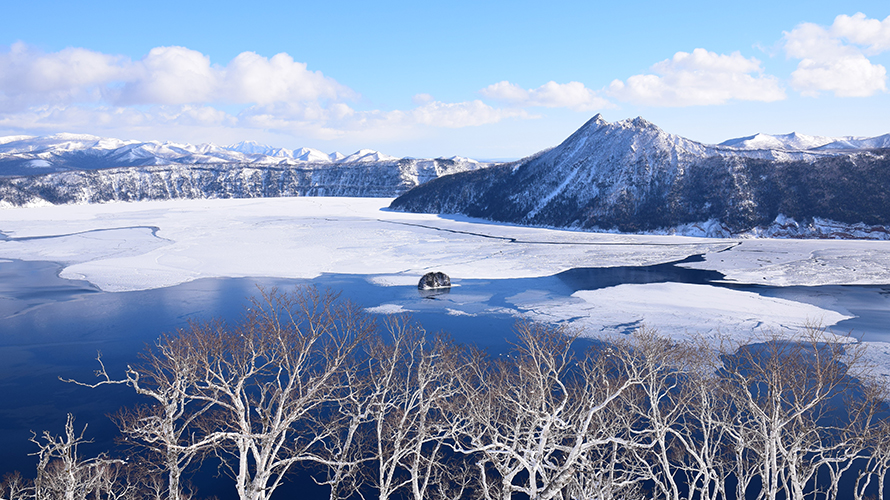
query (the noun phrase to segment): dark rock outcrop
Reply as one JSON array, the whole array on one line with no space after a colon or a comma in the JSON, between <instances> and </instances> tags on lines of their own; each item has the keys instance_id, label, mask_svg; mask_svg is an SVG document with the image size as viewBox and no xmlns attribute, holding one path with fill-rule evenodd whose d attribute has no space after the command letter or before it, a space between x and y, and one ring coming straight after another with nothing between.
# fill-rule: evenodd
<instances>
[{"instance_id":1,"label":"dark rock outcrop","mask_svg":"<svg viewBox=\"0 0 890 500\"><path fill-rule=\"evenodd\" d=\"M431 272L424 275L420 280L418 284L418 289L423 290L427 290L449 288L451 287L451 282L449 276L441 272Z\"/></svg>"}]
</instances>

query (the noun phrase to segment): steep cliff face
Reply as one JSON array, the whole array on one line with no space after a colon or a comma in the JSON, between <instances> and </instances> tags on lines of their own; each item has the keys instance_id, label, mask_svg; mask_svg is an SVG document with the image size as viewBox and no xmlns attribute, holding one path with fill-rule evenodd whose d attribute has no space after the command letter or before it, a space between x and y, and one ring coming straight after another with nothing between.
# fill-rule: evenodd
<instances>
[{"instance_id":1,"label":"steep cliff face","mask_svg":"<svg viewBox=\"0 0 890 500\"><path fill-rule=\"evenodd\" d=\"M295 196L395 197L413 187L443 175L475 169L485 166L476 162L444 159L428 160L403 159L383 161L365 161L350 163L306 163L299 165L220 164L148 166L69 171L40 175L0 178L0 205L15 206L42 204L93 203L112 201L158 200L184 198L237 198Z\"/></svg>"},{"instance_id":2,"label":"steep cliff face","mask_svg":"<svg viewBox=\"0 0 890 500\"><path fill-rule=\"evenodd\" d=\"M508 167L493 168L441 178L414 189L394 201L390 208L406 211L461 214L520 224L635 231L651 231L711 221L729 235L768 226L782 215L804 221L819 218L854 224L858 223L890 225L890 155L887 150L791 149L746 149L728 146L708 146L667 133L641 118L609 123L597 115L557 147Z\"/></svg>"}]
</instances>

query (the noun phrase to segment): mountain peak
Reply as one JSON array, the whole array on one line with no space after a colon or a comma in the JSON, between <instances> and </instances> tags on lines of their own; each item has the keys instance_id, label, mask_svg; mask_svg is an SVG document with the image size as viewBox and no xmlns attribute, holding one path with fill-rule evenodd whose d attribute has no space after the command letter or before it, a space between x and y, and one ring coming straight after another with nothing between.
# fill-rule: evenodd
<instances>
[{"instance_id":1,"label":"mountain peak","mask_svg":"<svg viewBox=\"0 0 890 500\"><path fill-rule=\"evenodd\" d=\"M732 141L740 146L710 146L666 132L639 116L607 124L598 114L558 146L512 165L464 174L420 185L395 200L389 207L398 210L469 215L509 223L580 229L631 231L673 231L685 227L716 227L725 235L755 231L778 224L785 217L810 221L820 218L846 224L890 226L890 217L881 201L890 183L880 175L890 164L890 154L883 150L862 156L857 149L890 147L890 133L884 138L837 142L825 147L842 151L808 151L801 147L829 140L797 133L776 136L760 134ZM845 229L837 233L840 238L857 238ZM849 169L849 163L837 158L855 158L856 169ZM883 226L873 232L881 238L887 237L887 231ZM827 195L815 197L806 194L818 191Z\"/></svg>"},{"instance_id":2,"label":"mountain peak","mask_svg":"<svg viewBox=\"0 0 890 500\"><path fill-rule=\"evenodd\" d=\"M641 128L658 128L654 124L646 120L640 116L638 116L632 120L631 119L631 123L634 127Z\"/></svg>"},{"instance_id":3,"label":"mountain peak","mask_svg":"<svg viewBox=\"0 0 890 500\"><path fill-rule=\"evenodd\" d=\"M387 161L395 160L399 159L371 149L361 149L353 154L334 161L345 163L364 162L368 162Z\"/></svg>"}]
</instances>

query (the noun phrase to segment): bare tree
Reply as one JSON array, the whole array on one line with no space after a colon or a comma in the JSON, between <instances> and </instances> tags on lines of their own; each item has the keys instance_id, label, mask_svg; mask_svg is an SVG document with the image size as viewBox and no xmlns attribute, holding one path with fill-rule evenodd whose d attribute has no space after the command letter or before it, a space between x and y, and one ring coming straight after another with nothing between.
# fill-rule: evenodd
<instances>
[{"instance_id":1,"label":"bare tree","mask_svg":"<svg viewBox=\"0 0 890 500\"><path fill-rule=\"evenodd\" d=\"M368 317L352 304L338 301L333 292L320 292L314 288L305 288L290 294L263 291L261 299L254 300L245 321L234 328L215 328L203 330L193 338L201 381L196 384L198 397L214 405L207 435L222 436L226 445L219 449L224 465L234 476L239 497L243 500L267 500L283 480L292 464L312 458L308 451L317 441L295 435L296 424L325 403L336 389L331 384L340 380L336 375L347 363L356 348L374 328Z\"/></svg>"},{"instance_id":2,"label":"bare tree","mask_svg":"<svg viewBox=\"0 0 890 500\"><path fill-rule=\"evenodd\" d=\"M137 498L142 498L144 491L140 479L140 471L134 471L130 463L116 460L105 460L94 465L91 472L94 476L94 486L91 498L97 500L133 500Z\"/></svg>"},{"instance_id":3,"label":"bare tree","mask_svg":"<svg viewBox=\"0 0 890 500\"><path fill-rule=\"evenodd\" d=\"M454 482L448 464L443 461L449 454L445 452L447 443L454 440L453 428L443 419L442 413L460 389L456 374L460 357L458 348L441 336L429 341L425 331L404 317L392 317L386 323L387 336L370 339L367 345L369 390L368 396L371 438L367 441L374 446L373 463L377 466L371 478L380 499L386 499L402 488L407 488L412 498L419 500L426 498L435 486Z\"/></svg>"},{"instance_id":4,"label":"bare tree","mask_svg":"<svg viewBox=\"0 0 890 500\"><path fill-rule=\"evenodd\" d=\"M732 421L735 411L728 392L722 388L722 381L717 372L719 358L713 348L703 339L695 339L684 345L680 359L675 361L681 364L683 377L683 392L688 395L682 399L686 402L686 415L678 423L675 433L677 445L683 458L679 462L687 479L690 498L698 497L704 500L734 497L728 489L727 480L730 476L735 476L736 480L743 483L752 469L746 461L744 446L740 447L730 434L728 423Z\"/></svg>"},{"instance_id":5,"label":"bare tree","mask_svg":"<svg viewBox=\"0 0 890 500\"><path fill-rule=\"evenodd\" d=\"M289 294L271 290L252 301L244 320L232 327L219 322L195 323L173 335L164 335L155 347L142 355L144 363L127 369L125 379L112 379L99 358L101 382L83 385L125 384L154 401L150 404L119 412L114 418L128 440L151 451L168 477L167 499L183 499L182 475L189 466L209 452L221 458L221 465L233 475L240 499L266 500L279 485L290 467L297 462L319 458L310 451L331 440L323 433L299 434L301 421L310 419L314 411L330 404L341 388L337 385L354 381L340 375L348 366L354 350L374 328L367 315L331 292L306 287Z\"/></svg>"},{"instance_id":6,"label":"bare tree","mask_svg":"<svg viewBox=\"0 0 890 500\"><path fill-rule=\"evenodd\" d=\"M0 481L0 499L7 500L24 500L33 498L33 485L22 476L20 472L16 471L14 472L5 474L1 483Z\"/></svg>"},{"instance_id":7,"label":"bare tree","mask_svg":"<svg viewBox=\"0 0 890 500\"><path fill-rule=\"evenodd\" d=\"M462 385L466 398L460 451L477 455L480 472L480 493L483 498L508 500L515 493L522 493L535 500L557 498L568 488L579 486L575 474L579 469L595 470L604 458L607 465L613 458L609 451L626 444L626 437L617 433L622 427L604 416L616 399L640 381L625 376L619 360L626 351L624 346L618 344L593 350L580 360L573 356L572 345L574 337L563 330L532 323L520 323L517 327L519 341L510 357L503 357L488 363L481 359Z\"/></svg>"},{"instance_id":8,"label":"bare tree","mask_svg":"<svg viewBox=\"0 0 890 500\"><path fill-rule=\"evenodd\" d=\"M361 490L363 483L362 466L371 461L373 445L368 439L369 435L363 428L371 420L370 381L365 360L353 357L349 365L335 374L337 381L332 380L331 385L334 389L329 395L326 402L307 414L296 433L306 437L298 438L312 445L298 445L307 461L326 469L324 478L312 477L317 484L329 486L329 500L347 498Z\"/></svg>"},{"instance_id":9,"label":"bare tree","mask_svg":"<svg viewBox=\"0 0 890 500\"><path fill-rule=\"evenodd\" d=\"M624 369L641 382L622 394L622 411L628 414L629 427L628 432L633 438L628 450L637 458L632 465L637 473L653 483L662 498L679 500L685 485L707 488L712 479L698 447L694 436L701 430L693 416L696 403L706 404L711 401L695 390L689 382L689 351L686 345L674 342L647 328L641 328L634 333L632 348L623 355Z\"/></svg>"},{"instance_id":10,"label":"bare tree","mask_svg":"<svg viewBox=\"0 0 890 500\"><path fill-rule=\"evenodd\" d=\"M890 400L890 391L885 384L879 382L875 377L864 384L864 401L857 419L860 423L853 435L859 439L860 446L856 449L863 452L864 458L859 461L865 463L857 473L854 490L854 499L859 500L871 497L881 500L885 498L884 492L886 478L890 468L890 420L888 404ZM876 489L876 495L867 495L871 489Z\"/></svg>"},{"instance_id":11,"label":"bare tree","mask_svg":"<svg viewBox=\"0 0 890 500\"><path fill-rule=\"evenodd\" d=\"M316 481L330 487L330 500L364 496L370 484L382 500L398 496L457 499L471 494L487 500L508 500L516 493L534 500L625 499L646 495L669 500L694 500L839 498L840 479L856 470L854 497L858 500L876 488L881 499L890 461L887 391L856 370L861 352L855 345L840 344L822 328L809 328L793 339L767 336L759 343L716 348L703 340L678 343L643 328L627 339L595 343L582 354L575 332L528 322L516 324L518 340L509 354L493 358L472 347L457 347L443 335L432 337L404 317L389 317L382 335L367 314L332 293L306 287L291 294L262 291L242 321L232 326L217 322L194 324L162 339L119 379L110 377L99 357L99 383L85 385L126 384L151 402L114 416L126 439L150 453L129 464L102 455L88 460L77 455L85 432L76 433L70 414L64 436L31 437L38 446L38 474L33 486L12 475L2 483L2 494L19 498L79 500L125 500L137 494L137 479L143 483L139 493L155 499L184 500L183 473L212 453L231 477L241 500L269 500L294 465L302 463L326 468Z\"/></svg>"},{"instance_id":12,"label":"bare tree","mask_svg":"<svg viewBox=\"0 0 890 500\"><path fill-rule=\"evenodd\" d=\"M128 366L123 379L114 379L110 377L100 356L96 357L100 367L96 374L102 379L99 383L87 384L72 380L65 381L94 388L105 384L118 384L131 386L137 394L150 398L153 402L133 409L122 409L113 418L128 442L147 449L152 456L144 465L149 467L149 473L156 472L155 462L167 477L166 496L167 500L182 500L184 496L182 482L183 474L196 458L220 442L221 436L214 433L204 434L199 422L213 406L213 402L201 397L197 394L195 385L198 380L198 355L193 344L195 336L214 326L193 324L186 330L179 330L176 335L163 335L153 349L148 349L141 354L142 365Z\"/></svg>"},{"instance_id":13,"label":"bare tree","mask_svg":"<svg viewBox=\"0 0 890 500\"><path fill-rule=\"evenodd\" d=\"M853 381L848 373L855 360L843 359L844 349L822 329L808 327L799 338L791 340L770 336L761 344L742 346L734 352L724 355L723 373L728 381L726 385L739 412L733 424L737 427L735 436L745 436L748 452L753 452L758 457L758 473L763 485L757 497L774 500L783 492L788 498L803 498L806 485L813 480L820 467L825 464L831 450L842 448L846 444L837 441L840 432L825 425L831 400Z\"/></svg>"},{"instance_id":14,"label":"bare tree","mask_svg":"<svg viewBox=\"0 0 890 500\"><path fill-rule=\"evenodd\" d=\"M125 461L115 459L111 459L103 455L91 458L82 458L78 452L79 445L92 442L84 438L86 425L79 434L75 432L73 415L69 414L66 423L64 436L54 436L46 430L40 439L34 434L30 440L39 447L39 451L33 454L38 457L37 476L34 483L33 496L36 500L80 500L109 498L114 499L122 499L130 497L136 493L136 485L126 477Z\"/></svg>"}]
</instances>

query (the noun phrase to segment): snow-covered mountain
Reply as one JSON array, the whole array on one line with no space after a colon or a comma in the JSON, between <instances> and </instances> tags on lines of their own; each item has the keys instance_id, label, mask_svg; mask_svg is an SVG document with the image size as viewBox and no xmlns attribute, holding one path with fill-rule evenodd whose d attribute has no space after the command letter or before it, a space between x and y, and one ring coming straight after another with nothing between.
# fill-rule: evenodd
<instances>
[{"instance_id":1,"label":"snow-covered mountain","mask_svg":"<svg viewBox=\"0 0 890 500\"><path fill-rule=\"evenodd\" d=\"M841 137L811 136L795 133L779 135L772 135L759 133L751 136L732 139L722 142L719 146L750 150L787 150L791 151L800 150L854 150L886 148L890 147L890 134L873 137L861 137L847 136Z\"/></svg>"},{"instance_id":2,"label":"snow-covered mountain","mask_svg":"<svg viewBox=\"0 0 890 500\"><path fill-rule=\"evenodd\" d=\"M187 143L126 141L81 134L58 134L44 137L20 136L0 137L0 177L7 176L30 175L77 170L93 170L115 167L161 165L176 165L226 163L276 165L329 164L366 162L390 162L400 159L373 150L363 149L350 155L337 152L327 154L315 149L301 148L294 150L275 148L252 141L244 141L228 146L209 144L192 145ZM463 163L473 163L469 160Z\"/></svg>"},{"instance_id":3,"label":"snow-covered mountain","mask_svg":"<svg viewBox=\"0 0 890 500\"><path fill-rule=\"evenodd\" d=\"M794 133L779 135L772 135L759 133L754 135L740 138L732 139L720 143L720 145L742 149L773 149L796 150L804 150L816 148L839 141L853 139L852 137L834 138L836 137L812 136Z\"/></svg>"},{"instance_id":4,"label":"snow-covered mountain","mask_svg":"<svg viewBox=\"0 0 890 500\"><path fill-rule=\"evenodd\" d=\"M869 138L758 134L710 146L668 133L641 118L608 123L598 114L560 145L513 163L487 164L461 157L429 160L393 157L365 148L349 156L306 148L290 150L248 142L225 146L128 141L70 134L36 138L23 136L0 138L0 207L156 199L291 196L341 196L400 197L391 204L394 209L420 212L455 213L521 224L627 231L673 232L713 235L756 234L793 236L890 237L890 148L890 135ZM13 170L32 173L51 172L43 175L11 176Z\"/></svg>"},{"instance_id":5,"label":"snow-covered mountain","mask_svg":"<svg viewBox=\"0 0 890 500\"><path fill-rule=\"evenodd\" d=\"M828 148L836 140L815 148L800 149L825 139L796 135L745 138L720 145L706 145L670 134L641 118L608 123L598 114L557 147L512 164L441 178L414 189L392 202L391 208L406 211L461 214L520 224L630 231L669 231L680 228L726 235L763 230L778 222L825 220L847 224L890 225L890 151L877 149ZM850 143L868 146L879 143L876 138L869 142Z\"/></svg>"},{"instance_id":6,"label":"snow-covered mountain","mask_svg":"<svg viewBox=\"0 0 890 500\"><path fill-rule=\"evenodd\" d=\"M399 159L401 160L312 163L285 165L210 163L194 165L157 165L57 172L49 174L0 178L0 207L31 206L51 204L90 203L188 198L236 198L302 196L394 197L420 184L444 175L482 168L488 165L476 162L460 162L448 159Z\"/></svg>"},{"instance_id":7,"label":"snow-covered mountain","mask_svg":"<svg viewBox=\"0 0 890 500\"><path fill-rule=\"evenodd\" d=\"M0 206L11 206L182 198L264 197L271 196L342 196L395 197L411 188L440 176L490 166L470 159L400 159L367 148L348 156L338 153L327 154L309 147L292 150L271 147L252 142L243 142L224 147L208 144L193 145L189 144L128 141L73 134L58 134L50 137L19 136L0 138Z\"/></svg>"},{"instance_id":8,"label":"snow-covered mountain","mask_svg":"<svg viewBox=\"0 0 890 500\"><path fill-rule=\"evenodd\" d=\"M850 149L848 150L863 149L890 148L890 134L886 134L880 136L868 138L846 138L838 140L820 147L819 149Z\"/></svg>"}]
</instances>

